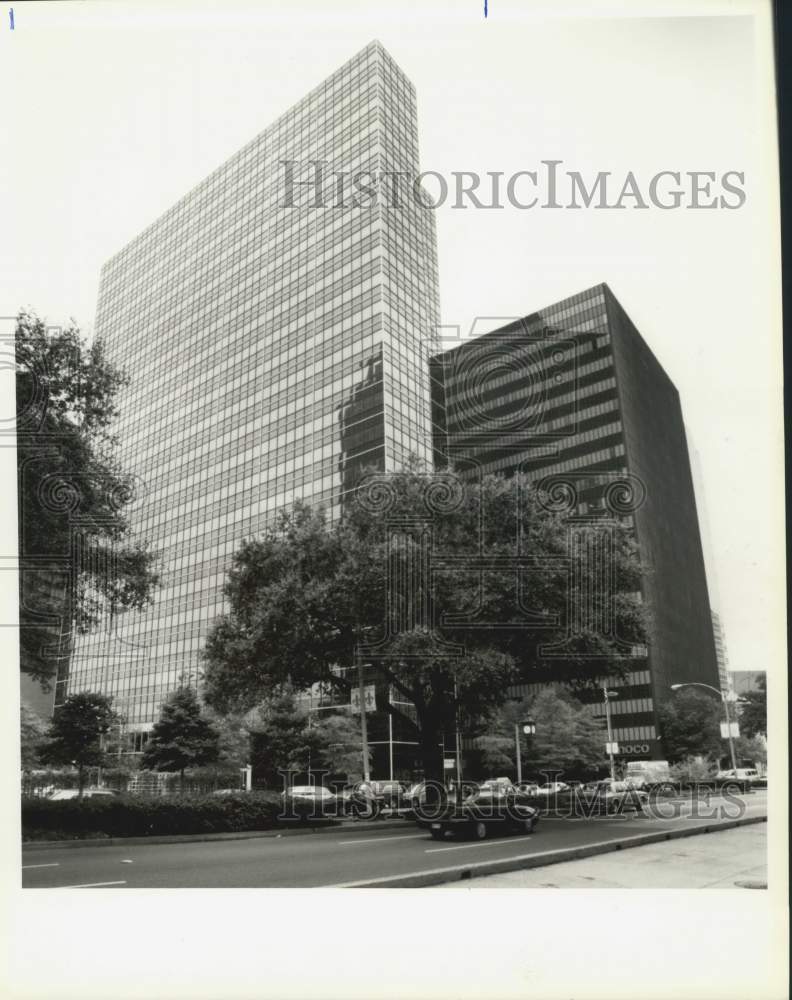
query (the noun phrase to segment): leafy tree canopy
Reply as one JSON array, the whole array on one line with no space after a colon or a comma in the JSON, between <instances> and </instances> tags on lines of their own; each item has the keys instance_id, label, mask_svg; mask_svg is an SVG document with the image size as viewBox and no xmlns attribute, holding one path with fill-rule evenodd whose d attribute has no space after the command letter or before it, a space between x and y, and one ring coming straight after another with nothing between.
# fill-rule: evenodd
<instances>
[{"instance_id":1,"label":"leafy tree canopy","mask_svg":"<svg viewBox=\"0 0 792 1000\"><path fill-rule=\"evenodd\" d=\"M218 760L220 749L218 732L208 719L202 716L200 703L194 690L187 686L182 686L172 693L162 706L160 718L155 724L148 740L144 747L140 765L141 769L160 771L180 772L182 779L186 769L213 763Z\"/></svg>"},{"instance_id":2,"label":"leafy tree canopy","mask_svg":"<svg viewBox=\"0 0 792 1000\"><path fill-rule=\"evenodd\" d=\"M15 338L16 366L21 669L46 686L52 681L72 629L83 632L95 627L104 615L147 605L158 582L154 555L144 543L129 540L128 508L136 496L132 479L123 473L116 459L112 425L118 414L116 396L129 382L127 375L108 360L101 339L87 345L76 327L48 329L38 316L23 311L18 315Z\"/></svg>"},{"instance_id":3,"label":"leafy tree canopy","mask_svg":"<svg viewBox=\"0 0 792 1000\"><path fill-rule=\"evenodd\" d=\"M658 712L663 748L669 762L674 763L682 761L689 757L702 756L717 760L722 753L724 744L720 735L720 724L722 711L721 702L705 692L689 687L678 691L660 707Z\"/></svg>"},{"instance_id":4,"label":"leafy tree canopy","mask_svg":"<svg viewBox=\"0 0 792 1000\"><path fill-rule=\"evenodd\" d=\"M23 771L30 770L36 767L40 761L40 748L47 730L47 726L43 719L34 711L22 703L20 707L21 764Z\"/></svg>"},{"instance_id":5,"label":"leafy tree canopy","mask_svg":"<svg viewBox=\"0 0 792 1000\"><path fill-rule=\"evenodd\" d=\"M742 695L739 710L739 721L741 733L747 737L753 737L758 735L767 736L767 703L766 676L760 675L757 684L758 689L750 691Z\"/></svg>"},{"instance_id":6,"label":"leafy tree canopy","mask_svg":"<svg viewBox=\"0 0 792 1000\"><path fill-rule=\"evenodd\" d=\"M282 785L285 773L290 772L307 777L308 772L325 772L324 777L343 776L352 781L362 778L362 744L359 718L346 713L316 713L312 716L298 702L293 690L287 685L259 707L257 711L258 721L252 723L252 738L254 777L274 787Z\"/></svg>"},{"instance_id":7,"label":"leafy tree canopy","mask_svg":"<svg viewBox=\"0 0 792 1000\"><path fill-rule=\"evenodd\" d=\"M62 765L75 765L78 770L80 796L84 786L85 768L92 766L102 766L107 758L101 739L112 731L119 723L119 717L112 707L112 697L93 692L84 692L69 696L64 703L56 708L49 728L47 741L41 746L40 757L43 762Z\"/></svg>"},{"instance_id":8,"label":"leafy tree canopy","mask_svg":"<svg viewBox=\"0 0 792 1000\"><path fill-rule=\"evenodd\" d=\"M543 689L531 698L506 703L492 714L487 721L485 734L477 739L483 762L489 776L505 775L516 776L516 739L519 735L523 778L541 778L542 773L557 772L569 778L594 777L607 762L603 724L590 707L583 704L564 690ZM535 735L524 736L521 724L529 719L535 724Z\"/></svg>"},{"instance_id":9,"label":"leafy tree canopy","mask_svg":"<svg viewBox=\"0 0 792 1000\"><path fill-rule=\"evenodd\" d=\"M248 708L290 683L299 690L321 681L348 693L358 648L378 682L377 709L400 714L384 694L390 686L415 706L417 733L428 778L443 775L438 732L453 728L455 710L474 720L502 701L511 681L541 679L543 670L578 685L628 666L631 648L646 641L646 610L635 597L640 588L640 569L629 530L618 523L574 525L575 545L569 519L523 478L486 477L481 484L464 485L453 473L426 474L414 465L394 475L373 474L361 483L342 520L329 526L322 513L299 504L263 537L245 542L236 554L224 588L230 611L217 620L206 641L206 700L220 710ZM606 587L597 561L584 556L597 546L606 546L612 572Z\"/></svg>"}]
</instances>

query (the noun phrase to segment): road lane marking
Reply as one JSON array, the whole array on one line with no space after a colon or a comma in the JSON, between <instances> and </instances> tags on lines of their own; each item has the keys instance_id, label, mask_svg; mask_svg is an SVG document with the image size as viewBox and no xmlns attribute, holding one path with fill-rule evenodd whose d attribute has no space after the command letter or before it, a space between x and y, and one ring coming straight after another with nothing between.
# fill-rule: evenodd
<instances>
[{"instance_id":1,"label":"road lane marking","mask_svg":"<svg viewBox=\"0 0 792 1000\"><path fill-rule=\"evenodd\" d=\"M408 839L426 839L426 834L421 834L399 835L387 837L382 837L362 839L337 842L338 846L343 846L359 844L376 843L386 841L390 841Z\"/></svg>"},{"instance_id":2,"label":"road lane marking","mask_svg":"<svg viewBox=\"0 0 792 1000\"><path fill-rule=\"evenodd\" d=\"M508 846L509 843L515 843L527 840L533 839L531 835L523 837L513 838L507 841L505 840L492 840L467 844L459 844L447 847L435 848L425 850L425 853L433 853L480 847L499 846Z\"/></svg>"},{"instance_id":3,"label":"road lane marking","mask_svg":"<svg viewBox=\"0 0 792 1000\"><path fill-rule=\"evenodd\" d=\"M83 888L98 887L116 885L122 885L127 884L125 880L123 881L114 881L86 884L63 886L58 886L46 887L49 888L63 888L68 889Z\"/></svg>"},{"instance_id":4,"label":"road lane marking","mask_svg":"<svg viewBox=\"0 0 792 1000\"><path fill-rule=\"evenodd\" d=\"M45 864L22 865L22 870L38 868L44 868L55 867L59 866L59 863L49 863Z\"/></svg>"}]
</instances>

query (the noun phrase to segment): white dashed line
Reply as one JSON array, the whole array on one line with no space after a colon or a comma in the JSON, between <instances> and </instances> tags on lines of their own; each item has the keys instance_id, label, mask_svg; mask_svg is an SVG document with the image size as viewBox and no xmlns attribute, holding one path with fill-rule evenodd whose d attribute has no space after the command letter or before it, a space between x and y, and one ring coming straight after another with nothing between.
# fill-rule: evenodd
<instances>
[{"instance_id":1,"label":"white dashed line","mask_svg":"<svg viewBox=\"0 0 792 1000\"><path fill-rule=\"evenodd\" d=\"M427 834L412 834L410 835L401 835L386 837L382 837L362 839L337 842L338 845L343 846L359 844L377 843L387 841L391 841L407 839L425 839Z\"/></svg>"},{"instance_id":2,"label":"white dashed line","mask_svg":"<svg viewBox=\"0 0 792 1000\"><path fill-rule=\"evenodd\" d=\"M124 881L115 881L86 884L63 886L55 886L49 888L63 888L67 889L86 888L128 884Z\"/></svg>"},{"instance_id":3,"label":"white dashed line","mask_svg":"<svg viewBox=\"0 0 792 1000\"><path fill-rule=\"evenodd\" d=\"M40 868L44 868L55 867L59 866L59 863L49 863L45 864L23 865L21 870Z\"/></svg>"},{"instance_id":4,"label":"white dashed line","mask_svg":"<svg viewBox=\"0 0 792 1000\"><path fill-rule=\"evenodd\" d=\"M497 846L508 847L510 844L533 839L531 835L523 837L512 838L508 841L499 841L495 840L479 842L467 844L459 844L447 847L427 849L424 853L433 853L472 848Z\"/></svg>"}]
</instances>

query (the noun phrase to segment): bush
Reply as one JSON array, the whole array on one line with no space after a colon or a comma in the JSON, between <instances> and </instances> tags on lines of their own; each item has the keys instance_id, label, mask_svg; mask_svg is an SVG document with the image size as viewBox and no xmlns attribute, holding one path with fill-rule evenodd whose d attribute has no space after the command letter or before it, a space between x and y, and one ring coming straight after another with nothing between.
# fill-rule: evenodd
<instances>
[{"instance_id":1,"label":"bush","mask_svg":"<svg viewBox=\"0 0 792 1000\"><path fill-rule=\"evenodd\" d=\"M23 840L86 839L96 837L154 836L272 829L278 825L282 809L280 797L272 792L252 792L223 796L186 796L175 798L132 796L100 797L54 801L38 798L23 798L22 803Z\"/></svg>"}]
</instances>

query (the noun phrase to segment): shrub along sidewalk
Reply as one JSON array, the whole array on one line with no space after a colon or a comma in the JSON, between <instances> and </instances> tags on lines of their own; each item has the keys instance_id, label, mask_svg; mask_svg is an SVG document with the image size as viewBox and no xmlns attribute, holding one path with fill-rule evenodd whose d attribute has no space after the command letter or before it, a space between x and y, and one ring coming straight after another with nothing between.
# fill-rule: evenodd
<instances>
[{"instance_id":1,"label":"shrub along sidewalk","mask_svg":"<svg viewBox=\"0 0 792 1000\"><path fill-rule=\"evenodd\" d=\"M270 792L254 792L223 796L182 796L173 798L132 796L100 797L54 801L40 798L23 798L22 803L22 827L23 841L81 839L85 838L154 836L268 830L297 819L322 821L322 817L312 817L312 807L291 807L286 815L279 794Z\"/></svg>"}]
</instances>

